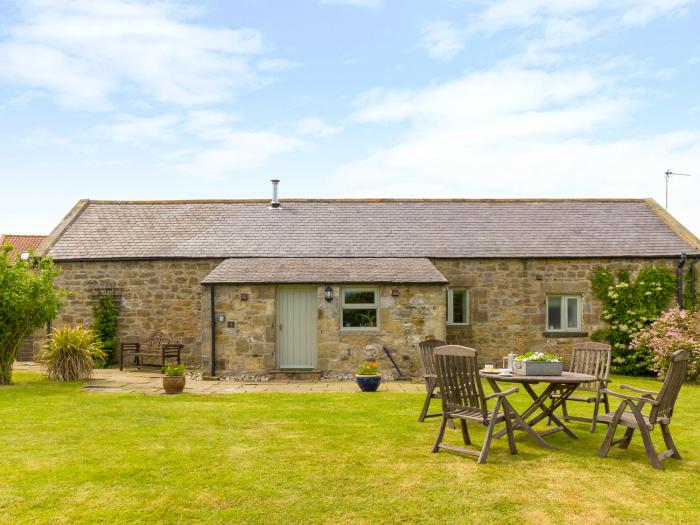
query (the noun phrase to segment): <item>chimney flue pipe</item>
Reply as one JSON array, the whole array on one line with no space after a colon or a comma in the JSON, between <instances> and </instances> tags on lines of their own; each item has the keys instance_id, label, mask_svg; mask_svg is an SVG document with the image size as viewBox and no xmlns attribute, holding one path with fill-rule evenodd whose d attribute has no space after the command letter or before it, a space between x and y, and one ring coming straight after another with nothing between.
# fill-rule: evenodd
<instances>
[{"instance_id":1,"label":"chimney flue pipe","mask_svg":"<svg viewBox=\"0 0 700 525\"><path fill-rule=\"evenodd\" d=\"M281 206L281 205L278 199L278 185L280 181L277 179L273 179L271 180L272 184L272 199L271 204L270 204L272 208L277 208Z\"/></svg>"}]
</instances>

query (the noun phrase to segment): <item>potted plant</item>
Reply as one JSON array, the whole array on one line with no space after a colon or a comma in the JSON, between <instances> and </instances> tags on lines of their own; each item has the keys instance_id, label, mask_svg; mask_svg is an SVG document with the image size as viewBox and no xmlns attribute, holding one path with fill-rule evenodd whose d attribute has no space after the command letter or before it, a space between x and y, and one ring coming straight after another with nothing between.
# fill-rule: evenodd
<instances>
[{"instance_id":1,"label":"potted plant","mask_svg":"<svg viewBox=\"0 0 700 525\"><path fill-rule=\"evenodd\" d=\"M538 352L528 352L520 356L516 357L513 363L513 373L520 375L528 375L553 376L562 375L563 365L561 358L553 354Z\"/></svg>"},{"instance_id":2,"label":"potted plant","mask_svg":"<svg viewBox=\"0 0 700 525\"><path fill-rule=\"evenodd\" d=\"M379 363L372 361L363 364L358 368L355 376L357 384L363 392L375 392L380 384L382 376L378 373Z\"/></svg>"},{"instance_id":3,"label":"potted plant","mask_svg":"<svg viewBox=\"0 0 700 525\"><path fill-rule=\"evenodd\" d=\"M185 385L186 379L184 374L186 365L167 362L163 369L163 387L166 394L178 394L183 392Z\"/></svg>"}]
</instances>

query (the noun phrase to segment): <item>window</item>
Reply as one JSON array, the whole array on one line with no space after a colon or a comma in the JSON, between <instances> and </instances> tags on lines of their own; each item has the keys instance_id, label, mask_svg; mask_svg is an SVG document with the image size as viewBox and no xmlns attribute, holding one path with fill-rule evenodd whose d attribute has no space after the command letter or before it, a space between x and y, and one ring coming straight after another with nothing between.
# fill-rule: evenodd
<instances>
[{"instance_id":1,"label":"window","mask_svg":"<svg viewBox=\"0 0 700 525\"><path fill-rule=\"evenodd\" d=\"M464 325L468 324L468 291L464 288L450 288L448 291L448 324L453 325Z\"/></svg>"},{"instance_id":2,"label":"window","mask_svg":"<svg viewBox=\"0 0 700 525\"><path fill-rule=\"evenodd\" d=\"M547 297L546 305L547 313L547 331L581 331L580 314L581 296L552 295Z\"/></svg>"},{"instance_id":3,"label":"window","mask_svg":"<svg viewBox=\"0 0 700 525\"><path fill-rule=\"evenodd\" d=\"M369 288L351 288L342 290L341 298L342 308L342 329L376 329L378 325L377 304L377 293L375 289Z\"/></svg>"}]
</instances>

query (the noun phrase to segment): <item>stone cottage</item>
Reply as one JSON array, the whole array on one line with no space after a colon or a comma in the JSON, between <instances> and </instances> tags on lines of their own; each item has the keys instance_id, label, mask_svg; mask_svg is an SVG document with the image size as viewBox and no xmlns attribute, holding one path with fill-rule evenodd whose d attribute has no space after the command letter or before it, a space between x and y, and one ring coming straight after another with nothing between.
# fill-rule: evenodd
<instances>
[{"instance_id":1,"label":"stone cottage","mask_svg":"<svg viewBox=\"0 0 700 525\"><path fill-rule=\"evenodd\" d=\"M650 199L555 200L347 200L275 199L195 201L80 201L45 241L41 251L54 258L63 270L57 284L73 293L55 323L91 323L91 302L102 294L112 294L120 305L119 337L142 337L159 328L181 341L188 361L211 374L346 374L368 357L383 356L385 346L405 374L419 373L418 342L431 337L471 346L497 364L505 353L547 349L568 357L573 343L586 339L600 324L601 304L591 295L590 271L598 266L636 270L649 264L675 269L681 253L700 254L700 241ZM392 373L388 359L381 362L385 373Z\"/></svg>"}]
</instances>

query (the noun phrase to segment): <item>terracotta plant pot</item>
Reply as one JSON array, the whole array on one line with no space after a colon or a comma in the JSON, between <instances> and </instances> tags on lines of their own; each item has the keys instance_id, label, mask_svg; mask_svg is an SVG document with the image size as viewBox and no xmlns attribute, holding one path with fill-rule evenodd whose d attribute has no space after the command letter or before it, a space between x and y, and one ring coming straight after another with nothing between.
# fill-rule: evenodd
<instances>
[{"instance_id":1,"label":"terracotta plant pot","mask_svg":"<svg viewBox=\"0 0 700 525\"><path fill-rule=\"evenodd\" d=\"M355 377L358 385L363 392L375 392L378 388L382 377L379 373L375 375L356 375Z\"/></svg>"},{"instance_id":2,"label":"terracotta plant pot","mask_svg":"<svg viewBox=\"0 0 700 525\"><path fill-rule=\"evenodd\" d=\"M186 380L185 376L163 376L163 387L166 394L178 394L183 392L185 385Z\"/></svg>"}]
</instances>

